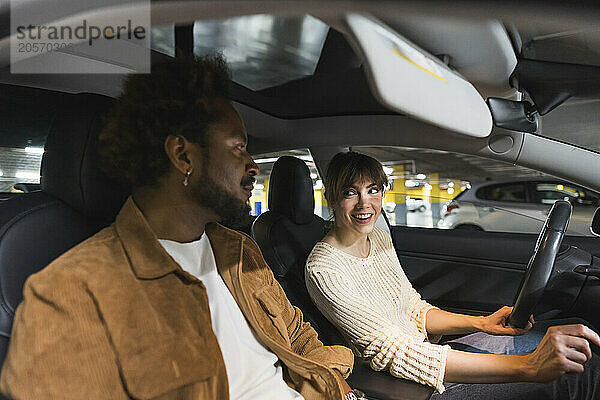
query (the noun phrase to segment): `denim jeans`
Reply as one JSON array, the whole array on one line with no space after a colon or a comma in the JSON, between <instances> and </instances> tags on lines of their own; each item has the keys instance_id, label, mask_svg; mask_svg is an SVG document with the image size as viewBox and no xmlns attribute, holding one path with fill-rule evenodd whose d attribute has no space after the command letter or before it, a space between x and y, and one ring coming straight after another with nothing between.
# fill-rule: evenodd
<instances>
[{"instance_id":1,"label":"denim jeans","mask_svg":"<svg viewBox=\"0 0 600 400\"><path fill-rule=\"evenodd\" d=\"M445 383L446 391L441 394L436 392L431 396L431 400L498 400L519 399L523 400L544 399L579 399L600 400L600 356L594 352L592 357L585 366L585 372L578 374L566 374L554 381L546 383L514 383L492 384L467 384ZM531 330L522 336L494 336L481 333L476 333L442 343L450 345L452 349L476 353L513 354L529 353L535 349L550 326L585 322L577 319L569 319L567 320L552 320L536 322Z\"/></svg>"}]
</instances>

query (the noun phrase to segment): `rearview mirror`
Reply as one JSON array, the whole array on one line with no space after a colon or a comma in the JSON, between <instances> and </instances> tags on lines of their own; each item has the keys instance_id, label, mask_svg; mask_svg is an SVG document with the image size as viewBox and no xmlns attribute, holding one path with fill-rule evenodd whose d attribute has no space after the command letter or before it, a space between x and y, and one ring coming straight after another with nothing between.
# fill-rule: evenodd
<instances>
[{"instance_id":1,"label":"rearview mirror","mask_svg":"<svg viewBox=\"0 0 600 400\"><path fill-rule=\"evenodd\" d=\"M532 133L536 132L538 125L535 108L531 103L524 101L514 101L502 98L488 97L487 102L493 118L494 125L506 129Z\"/></svg>"},{"instance_id":2,"label":"rearview mirror","mask_svg":"<svg viewBox=\"0 0 600 400\"><path fill-rule=\"evenodd\" d=\"M351 33L349 40L362 56L366 64L369 83L374 94L380 102L389 108L416 118L456 132L475 137L487 137L492 130L492 119L491 114L484 100L473 85L443 63L376 19L356 14L347 14L346 21Z\"/></svg>"}]
</instances>

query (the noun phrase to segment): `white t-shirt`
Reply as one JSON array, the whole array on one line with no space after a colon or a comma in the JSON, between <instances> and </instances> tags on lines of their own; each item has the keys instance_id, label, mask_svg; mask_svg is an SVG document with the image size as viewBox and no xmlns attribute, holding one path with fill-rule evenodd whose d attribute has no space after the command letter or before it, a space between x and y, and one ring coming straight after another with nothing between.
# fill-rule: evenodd
<instances>
[{"instance_id":1,"label":"white t-shirt","mask_svg":"<svg viewBox=\"0 0 600 400\"><path fill-rule=\"evenodd\" d=\"M279 399L302 400L302 396L287 385L283 379L281 366L276 364L279 358L259 342L229 290L218 273L213 251L208 236L204 233L199 240L188 243L181 243L168 240L159 239L160 243L174 260L187 272L201 280L206 287L213 330L217 338L225 364L228 378L230 399L265 400Z\"/></svg>"}]
</instances>

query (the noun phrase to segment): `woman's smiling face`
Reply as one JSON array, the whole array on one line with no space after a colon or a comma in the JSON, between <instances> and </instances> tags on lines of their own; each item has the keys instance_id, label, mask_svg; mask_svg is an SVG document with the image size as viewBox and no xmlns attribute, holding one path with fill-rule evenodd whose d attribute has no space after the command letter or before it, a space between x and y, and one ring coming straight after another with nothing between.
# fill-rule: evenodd
<instances>
[{"instance_id":1,"label":"woman's smiling face","mask_svg":"<svg viewBox=\"0 0 600 400\"><path fill-rule=\"evenodd\" d=\"M335 220L336 229L342 230L345 233L357 233L363 235L367 235L372 231L376 221L382 209L382 189L370 179L363 180L354 182L350 187L344 189L340 200L338 204L334 206Z\"/></svg>"}]
</instances>

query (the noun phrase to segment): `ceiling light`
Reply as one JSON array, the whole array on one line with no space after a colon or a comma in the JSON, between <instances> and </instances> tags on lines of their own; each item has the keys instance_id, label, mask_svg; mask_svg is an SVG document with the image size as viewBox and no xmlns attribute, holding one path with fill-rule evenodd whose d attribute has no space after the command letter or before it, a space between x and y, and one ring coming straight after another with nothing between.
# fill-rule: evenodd
<instances>
[{"instance_id":1,"label":"ceiling light","mask_svg":"<svg viewBox=\"0 0 600 400\"><path fill-rule=\"evenodd\" d=\"M383 166L383 169L386 175L391 175L394 171L395 170L391 167L385 166Z\"/></svg>"},{"instance_id":2,"label":"ceiling light","mask_svg":"<svg viewBox=\"0 0 600 400\"><path fill-rule=\"evenodd\" d=\"M17 171L15 175L16 178L23 179L31 179L33 180L41 178L39 172L27 171Z\"/></svg>"},{"instance_id":3,"label":"ceiling light","mask_svg":"<svg viewBox=\"0 0 600 400\"><path fill-rule=\"evenodd\" d=\"M263 190L264 188L264 184L255 184L254 187L254 189Z\"/></svg>"},{"instance_id":4,"label":"ceiling light","mask_svg":"<svg viewBox=\"0 0 600 400\"><path fill-rule=\"evenodd\" d=\"M273 157L269 158L256 159L253 161L257 164L268 163L272 163L278 160L279 157Z\"/></svg>"},{"instance_id":5,"label":"ceiling light","mask_svg":"<svg viewBox=\"0 0 600 400\"><path fill-rule=\"evenodd\" d=\"M421 173L420 173L416 175L416 178L420 180L422 180L426 178L426 175Z\"/></svg>"},{"instance_id":6,"label":"ceiling light","mask_svg":"<svg viewBox=\"0 0 600 400\"><path fill-rule=\"evenodd\" d=\"M454 189L451 187L450 186L447 190L448 195L449 194L453 194L454 193Z\"/></svg>"},{"instance_id":7,"label":"ceiling light","mask_svg":"<svg viewBox=\"0 0 600 400\"><path fill-rule=\"evenodd\" d=\"M408 187L414 187L418 186L418 183L412 180L406 180L405 182L405 186Z\"/></svg>"},{"instance_id":8,"label":"ceiling light","mask_svg":"<svg viewBox=\"0 0 600 400\"><path fill-rule=\"evenodd\" d=\"M279 158L279 156L275 157L260 158L254 159L255 164L271 163L276 162ZM309 155L294 155L294 157L303 160L303 161L313 163L313 158Z\"/></svg>"},{"instance_id":9,"label":"ceiling light","mask_svg":"<svg viewBox=\"0 0 600 400\"><path fill-rule=\"evenodd\" d=\"M312 172L310 174L311 179L317 179L318 177L318 175L316 173Z\"/></svg>"},{"instance_id":10,"label":"ceiling light","mask_svg":"<svg viewBox=\"0 0 600 400\"><path fill-rule=\"evenodd\" d=\"M25 147L25 152L35 154L43 154L44 152L44 148L40 147Z\"/></svg>"},{"instance_id":11,"label":"ceiling light","mask_svg":"<svg viewBox=\"0 0 600 400\"><path fill-rule=\"evenodd\" d=\"M451 188L454 187L454 182L450 182L447 184L449 185L447 186Z\"/></svg>"}]
</instances>

